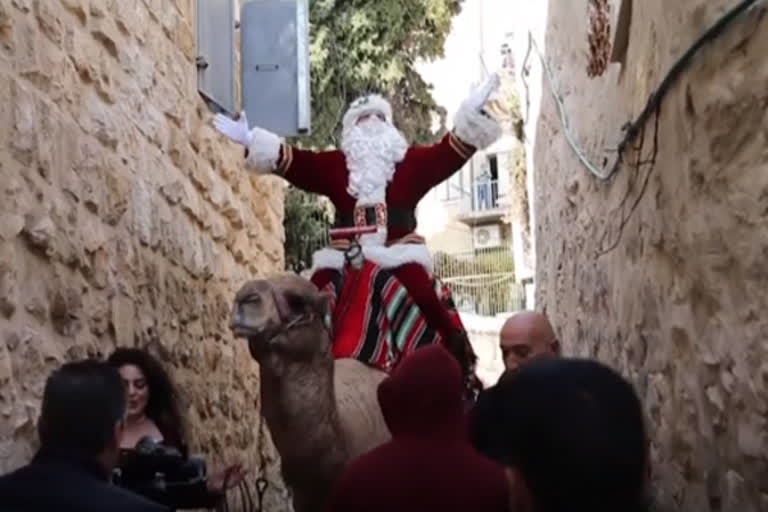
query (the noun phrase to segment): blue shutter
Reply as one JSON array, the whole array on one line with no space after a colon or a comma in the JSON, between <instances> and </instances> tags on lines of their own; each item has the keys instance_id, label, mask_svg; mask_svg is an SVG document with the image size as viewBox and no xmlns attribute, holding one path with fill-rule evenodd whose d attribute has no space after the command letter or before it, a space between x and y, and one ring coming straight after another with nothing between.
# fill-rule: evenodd
<instances>
[{"instance_id":1,"label":"blue shutter","mask_svg":"<svg viewBox=\"0 0 768 512\"><path fill-rule=\"evenodd\" d=\"M236 110L235 99L235 47L234 42L235 20L235 11L234 0L197 0L197 48L198 90L208 101L213 103L220 109L234 116Z\"/></svg>"},{"instance_id":2,"label":"blue shutter","mask_svg":"<svg viewBox=\"0 0 768 512\"><path fill-rule=\"evenodd\" d=\"M286 137L310 133L311 127L311 111L309 69L309 12L307 0L259 0L244 2L241 11L241 52L242 78L241 83L243 104L250 126L259 126Z\"/></svg>"}]
</instances>

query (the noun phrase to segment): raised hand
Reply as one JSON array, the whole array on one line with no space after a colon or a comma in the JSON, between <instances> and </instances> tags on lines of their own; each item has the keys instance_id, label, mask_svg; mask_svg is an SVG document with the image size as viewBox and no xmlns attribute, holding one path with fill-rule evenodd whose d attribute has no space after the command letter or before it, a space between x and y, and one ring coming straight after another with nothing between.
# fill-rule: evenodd
<instances>
[{"instance_id":1,"label":"raised hand","mask_svg":"<svg viewBox=\"0 0 768 512\"><path fill-rule=\"evenodd\" d=\"M240 484L248 472L248 470L244 468L240 462L228 466L221 470L215 471L210 474L207 481L207 486L210 491L218 493L222 493Z\"/></svg>"},{"instance_id":2,"label":"raised hand","mask_svg":"<svg viewBox=\"0 0 768 512\"><path fill-rule=\"evenodd\" d=\"M246 147L250 146L253 141L253 139L248 127L248 124L245 112L241 112L238 120L236 121L220 113L214 116L213 125L218 131L232 140Z\"/></svg>"},{"instance_id":3,"label":"raised hand","mask_svg":"<svg viewBox=\"0 0 768 512\"><path fill-rule=\"evenodd\" d=\"M468 99L468 101L472 108L478 112L481 112L486 103L490 97L501 85L501 81L498 73L492 73L482 85L475 89Z\"/></svg>"}]
</instances>

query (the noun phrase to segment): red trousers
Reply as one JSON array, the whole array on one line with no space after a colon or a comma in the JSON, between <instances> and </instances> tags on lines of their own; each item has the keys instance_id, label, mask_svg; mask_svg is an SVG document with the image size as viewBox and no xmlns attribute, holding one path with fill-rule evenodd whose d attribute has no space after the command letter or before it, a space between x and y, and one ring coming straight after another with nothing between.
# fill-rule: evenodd
<instances>
[{"instance_id":1,"label":"red trousers","mask_svg":"<svg viewBox=\"0 0 768 512\"><path fill-rule=\"evenodd\" d=\"M454 323L445 306L436 293L433 281L423 266L416 263L407 263L393 269L393 273L406 289L412 299L419 307L427 323L447 340L461 328ZM332 269L321 269L314 273L311 280L319 289L324 288L331 280L337 271Z\"/></svg>"}]
</instances>

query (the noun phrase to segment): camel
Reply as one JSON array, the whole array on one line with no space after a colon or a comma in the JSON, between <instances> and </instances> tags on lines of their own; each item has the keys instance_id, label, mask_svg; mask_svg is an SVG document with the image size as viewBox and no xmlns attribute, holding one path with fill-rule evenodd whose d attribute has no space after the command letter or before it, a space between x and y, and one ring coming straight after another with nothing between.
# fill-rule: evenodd
<instances>
[{"instance_id":1,"label":"camel","mask_svg":"<svg viewBox=\"0 0 768 512\"><path fill-rule=\"evenodd\" d=\"M386 377L385 373L353 359L334 360L329 332L325 320L328 316L328 296L321 293L310 281L293 274L284 274L269 279L249 281L236 294L230 320L230 329L236 337L247 339L250 352L260 367L262 413L281 458L283 480L293 491L294 512L309 512L320 510L348 461L389 440L391 436L377 400L377 385Z\"/></svg>"}]
</instances>

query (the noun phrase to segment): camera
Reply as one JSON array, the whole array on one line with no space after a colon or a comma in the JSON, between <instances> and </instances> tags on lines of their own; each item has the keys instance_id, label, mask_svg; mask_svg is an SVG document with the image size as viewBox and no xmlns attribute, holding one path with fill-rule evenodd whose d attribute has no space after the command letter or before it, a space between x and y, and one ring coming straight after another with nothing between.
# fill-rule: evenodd
<instances>
[{"instance_id":1,"label":"camera","mask_svg":"<svg viewBox=\"0 0 768 512\"><path fill-rule=\"evenodd\" d=\"M115 475L115 483L123 487L132 488L154 488L158 490L173 486L194 484L206 480L206 464L204 460L196 457L185 457L176 449L153 440L149 437L143 437L132 450L121 450L119 466Z\"/></svg>"}]
</instances>

